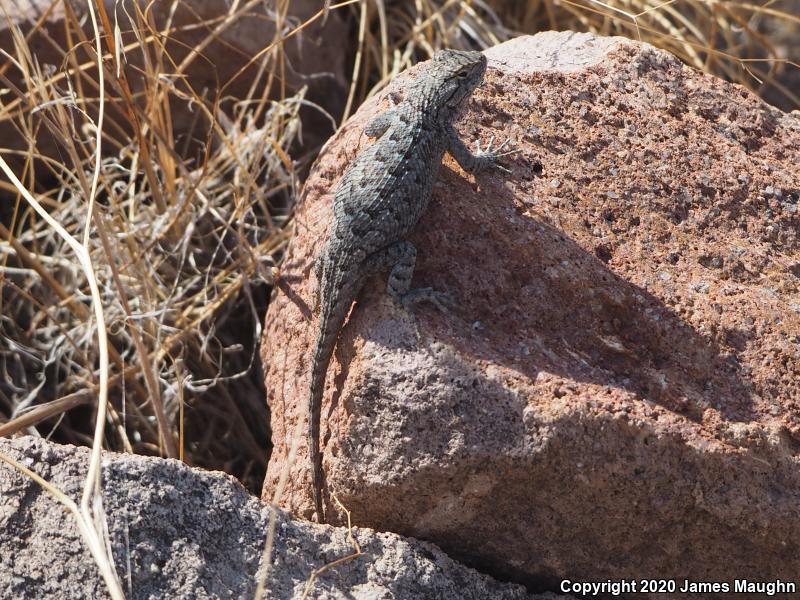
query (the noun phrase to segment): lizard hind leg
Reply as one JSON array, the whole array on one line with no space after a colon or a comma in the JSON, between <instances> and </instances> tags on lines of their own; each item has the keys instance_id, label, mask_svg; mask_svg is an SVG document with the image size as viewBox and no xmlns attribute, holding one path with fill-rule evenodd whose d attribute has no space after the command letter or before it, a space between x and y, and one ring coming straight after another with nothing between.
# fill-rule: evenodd
<instances>
[{"instance_id":1,"label":"lizard hind leg","mask_svg":"<svg viewBox=\"0 0 800 600\"><path fill-rule=\"evenodd\" d=\"M423 288L411 289L411 283L416 261L416 248L409 241L400 241L390 245L368 258L368 270L372 273L377 273L390 269L387 285L387 292L390 297L409 311L417 304L425 301L430 302L440 310L444 312L448 312L448 306L452 306L453 302L449 295L436 291L431 288Z\"/></svg>"}]
</instances>

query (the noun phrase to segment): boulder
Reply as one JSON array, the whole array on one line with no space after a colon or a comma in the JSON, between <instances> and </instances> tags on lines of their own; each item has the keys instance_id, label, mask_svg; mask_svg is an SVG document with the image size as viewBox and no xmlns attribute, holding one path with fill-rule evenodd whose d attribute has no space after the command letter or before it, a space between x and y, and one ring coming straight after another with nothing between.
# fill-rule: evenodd
<instances>
[{"instance_id":1,"label":"boulder","mask_svg":"<svg viewBox=\"0 0 800 600\"><path fill-rule=\"evenodd\" d=\"M446 291L458 304L447 315L425 305L409 315L386 299L384 275L368 283L343 328L329 373L323 404L322 445L326 485L360 525L430 540L469 565L535 589L557 590L562 582L646 577L724 581L735 577L785 581L800 572L800 216L800 120L767 105L750 92L687 67L669 53L625 39L551 32L512 40L486 51L490 69L457 127L465 141L509 138L520 151L505 161L512 174L495 171L472 177L446 157L430 208L411 238L419 252L414 285ZM313 263L330 226L332 191L349 162L371 142L361 131L415 75L413 68L363 107L326 146L306 184L279 291L268 312L261 351L275 444L263 493L270 496L285 464L297 420L305 418L316 318L312 313ZM309 461L303 439L282 505L299 515L312 516ZM344 515L328 497L328 519L341 523Z\"/></svg>"},{"instance_id":2,"label":"boulder","mask_svg":"<svg viewBox=\"0 0 800 600\"><path fill-rule=\"evenodd\" d=\"M174 460L106 453L103 458L103 502L114 560L125 598L253 598L271 511L227 474L199 471ZM0 461L0 598L98 599L110 596L70 513L34 481ZM501 584L453 561L432 544L363 529L353 529L353 535L365 554L325 571L314 580L308 597L321 599L434 598L567 599L556 595L529 596L520 586ZM264 599L284 600L301 597L312 571L355 552L346 529L297 521L280 511ZM0 452L15 459L79 502L89 456L88 449L52 444L31 436L12 440L0 439Z\"/></svg>"}]
</instances>

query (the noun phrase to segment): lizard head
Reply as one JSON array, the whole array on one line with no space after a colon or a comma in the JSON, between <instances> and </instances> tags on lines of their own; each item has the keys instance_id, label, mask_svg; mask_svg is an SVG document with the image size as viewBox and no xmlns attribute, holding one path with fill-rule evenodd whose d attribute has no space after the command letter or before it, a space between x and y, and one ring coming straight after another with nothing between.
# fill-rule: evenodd
<instances>
[{"instance_id":1,"label":"lizard head","mask_svg":"<svg viewBox=\"0 0 800 600\"><path fill-rule=\"evenodd\" d=\"M447 49L436 52L428 66L425 81L433 84L425 92L432 104L445 114L440 116L456 115L461 112L467 100L476 87L481 83L487 66L487 59L481 52L452 50Z\"/></svg>"}]
</instances>

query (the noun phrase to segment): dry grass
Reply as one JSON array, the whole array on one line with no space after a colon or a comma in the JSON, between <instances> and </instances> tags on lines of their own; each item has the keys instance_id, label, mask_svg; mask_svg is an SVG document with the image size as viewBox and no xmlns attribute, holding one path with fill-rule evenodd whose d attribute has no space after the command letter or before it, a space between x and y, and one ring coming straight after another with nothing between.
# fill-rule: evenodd
<instances>
[{"instance_id":1,"label":"dry grass","mask_svg":"<svg viewBox=\"0 0 800 600\"><path fill-rule=\"evenodd\" d=\"M253 85L253 95L225 105L203 98L180 73L181 69L155 40L161 35L146 14L135 13L137 27L106 39L105 77L109 84L94 220L87 223L87 199L92 198L99 92L95 55L74 11L67 10L64 37L73 41L59 68L51 71L40 65L19 31L1 79L16 97L2 106L0 121L13 124L21 140L36 140L43 128L57 141L56 153L67 160L53 160L34 145L17 155L22 175L56 221L77 238L90 231L86 244L95 268L110 336L112 391L105 445L112 449L185 458L190 462L233 471L256 489L265 466L266 422L262 396L254 382L255 349L272 270L284 245L296 186L295 166L286 154L300 131L299 111L305 90L272 103L265 96L266 85ZM21 421L27 430L77 443L90 442L90 411L64 413L64 397L71 399L69 406L95 402L97 377L96 327L86 303L87 280L70 258L63 238L17 199L4 226L1 360L5 374L0 387L1 410L13 422L37 410L37 424ZM174 111L192 111L195 121L179 142L172 127ZM186 440L179 439L176 421L181 398L186 402ZM273 71L266 53L261 78L270 78ZM125 61L135 77L117 69Z\"/></svg>"},{"instance_id":2,"label":"dry grass","mask_svg":"<svg viewBox=\"0 0 800 600\"><path fill-rule=\"evenodd\" d=\"M800 107L800 45L796 44L800 25L800 2L793 0L763 1L759 2L680 0L527 0L426 0L416 2L398 1L361 2L352 10L360 55L355 61L357 77L353 79L355 104L371 91L370 84L381 87L397 72L419 60L425 59L441 47L486 48L521 34L550 30L588 31L604 35L619 35L650 43L673 53L692 66L746 86L788 110Z\"/></svg>"},{"instance_id":3,"label":"dry grass","mask_svg":"<svg viewBox=\"0 0 800 600\"><path fill-rule=\"evenodd\" d=\"M524 32L572 29L639 38L674 52L691 65L739 82L788 107L798 107L798 65L788 57L800 29L797 0L770 3L633 0L606 2L575 0L517 2L494 0L349 1L300 19L291 19L292 3L274 1L266 13L258 0L219 3L230 11L177 22L168 0L156 14L128 1L114 13L99 8L105 89L101 95L94 36L84 22L86 4L77 0L39 1L45 16L20 30L9 15L18 2L0 0L8 41L0 58L0 126L14 137L0 142L0 152L57 223L83 243L93 263L108 331L110 395L102 445L108 449L182 458L190 463L228 471L257 492L263 477L268 444L268 423L255 352L268 296L290 232L292 211L299 186L317 148L299 141L306 116L320 114L306 101L307 89L287 85L286 72L304 65L287 64L286 43L320 34L310 32L327 19L342 21L351 33L345 46L333 39L331 49L344 52L351 76L333 117L338 123L401 70L443 47L484 48ZM100 369L96 327L89 302L89 282L54 229L24 202L18 189L2 180L3 208L0 223L0 434L22 431L78 444L91 444ZM201 88L189 74L199 65L214 73L206 53L230 45L223 35L247 18L272 25L273 35L236 79ZM54 66L39 62L33 44L59 56ZM49 12L64 13L59 25L44 27ZM248 82L239 98L230 97L230 84ZM302 72L313 91L316 73ZM101 98L105 100L104 124L99 124Z\"/></svg>"}]
</instances>

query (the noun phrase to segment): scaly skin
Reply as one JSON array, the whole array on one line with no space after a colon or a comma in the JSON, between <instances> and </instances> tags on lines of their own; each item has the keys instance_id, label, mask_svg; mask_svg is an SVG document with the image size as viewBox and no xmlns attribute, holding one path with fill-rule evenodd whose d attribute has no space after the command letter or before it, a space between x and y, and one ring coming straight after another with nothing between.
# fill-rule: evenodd
<instances>
[{"instance_id":1,"label":"scaly skin","mask_svg":"<svg viewBox=\"0 0 800 600\"><path fill-rule=\"evenodd\" d=\"M486 58L478 52L443 50L424 66L402 101L366 125L365 134L378 140L355 159L339 182L335 192L333 221L330 233L316 264L318 285L319 327L312 361L309 406L308 443L312 465L313 498L318 521L324 522L322 491L323 475L319 444L321 403L327 371L339 332L365 280L376 273L390 271L387 287L389 295L407 307L421 300L430 300L439 304L440 296L430 290L409 290L417 252L406 238L428 206L444 153L448 151L465 171L474 173L493 165L502 153L490 147L473 155L456 134L453 124L473 91L482 81L486 67Z\"/></svg>"}]
</instances>

